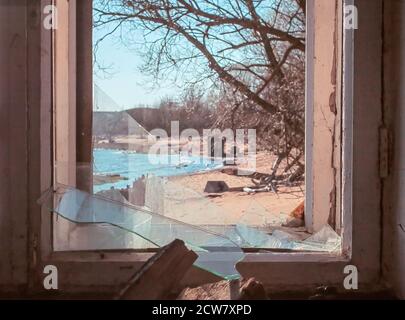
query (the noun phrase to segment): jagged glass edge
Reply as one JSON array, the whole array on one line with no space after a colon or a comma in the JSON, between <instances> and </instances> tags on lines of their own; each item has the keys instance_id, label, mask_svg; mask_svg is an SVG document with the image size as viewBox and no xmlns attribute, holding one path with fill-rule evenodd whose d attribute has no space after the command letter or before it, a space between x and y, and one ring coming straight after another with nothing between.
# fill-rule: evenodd
<instances>
[{"instance_id":1,"label":"jagged glass edge","mask_svg":"<svg viewBox=\"0 0 405 320\"><path fill-rule=\"evenodd\" d=\"M159 247L166 245L169 243L159 244L138 232L129 229L110 221L106 221L84 222L71 219L68 215L58 211L55 207L55 195L60 196L61 194L57 190L64 189L63 193L70 191L79 192L86 195L88 197L92 197L98 200L115 204L118 206L123 206L131 210L138 211L158 218L167 221L168 225L175 224L210 235L214 237L217 237L231 245L230 247L221 246L225 248L232 248L232 251L228 251L236 254L233 265L234 273L232 274L225 274L218 271L214 268L210 268L203 264L208 260L205 257L204 261L195 260L194 266L228 280L234 280L239 279L242 277L236 269L236 264L244 259L245 255L241 247L229 238L221 234L193 225L185 223L169 217L163 216L159 214L131 204L124 203L103 197L99 195L94 195L60 183L48 189L37 201L41 205L45 205L49 211L57 214L74 223L81 224L108 224L134 234L151 243ZM187 237L182 237L180 236L175 238L183 240L187 247L195 252L200 258L202 252L206 255L213 253L210 250L199 245L194 244L187 240ZM214 262L215 258L211 261Z\"/></svg>"}]
</instances>

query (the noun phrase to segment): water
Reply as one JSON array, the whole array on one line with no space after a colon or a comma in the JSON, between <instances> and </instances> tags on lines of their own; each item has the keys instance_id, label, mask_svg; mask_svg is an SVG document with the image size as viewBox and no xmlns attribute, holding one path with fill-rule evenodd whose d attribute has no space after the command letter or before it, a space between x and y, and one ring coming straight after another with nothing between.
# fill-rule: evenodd
<instances>
[{"instance_id":1,"label":"water","mask_svg":"<svg viewBox=\"0 0 405 320\"><path fill-rule=\"evenodd\" d=\"M102 175L113 174L118 174L123 177L127 178L127 180L123 180L113 183L108 183L100 185L94 185L94 192L98 192L104 190L108 190L112 187L117 188L125 188L143 175L151 174L162 177L189 174L216 169L222 167L222 161L216 161L212 162L202 157L197 157L182 155L151 155L118 150L104 149L94 149L93 153L94 159L94 174Z\"/></svg>"}]
</instances>

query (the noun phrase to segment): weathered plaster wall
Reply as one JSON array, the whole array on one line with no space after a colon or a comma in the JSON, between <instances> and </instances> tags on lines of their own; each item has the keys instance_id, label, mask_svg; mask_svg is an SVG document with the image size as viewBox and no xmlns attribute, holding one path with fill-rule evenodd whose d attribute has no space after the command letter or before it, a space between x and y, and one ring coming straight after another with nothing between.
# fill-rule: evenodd
<instances>
[{"instance_id":1,"label":"weathered plaster wall","mask_svg":"<svg viewBox=\"0 0 405 320\"><path fill-rule=\"evenodd\" d=\"M384 96L385 126L390 130L390 173L384 184L384 216L383 259L383 272L386 279L400 297L405 299L405 0L389 0L384 2L385 6L384 59Z\"/></svg>"},{"instance_id":2,"label":"weathered plaster wall","mask_svg":"<svg viewBox=\"0 0 405 320\"><path fill-rule=\"evenodd\" d=\"M334 0L326 2L322 0L314 0L314 18L313 81L313 97L312 134L312 170L307 178L312 180L312 203L307 203L308 214L312 214L312 223L308 224L307 214L307 227L312 231L316 232L329 223L335 228L335 221L330 221L330 217L336 214L330 211L336 206L336 171L335 165L341 165L334 162L335 154L334 142L339 138L339 117L341 108L337 108L337 82L338 68L337 64L339 60L337 32L338 28L338 1Z\"/></svg>"}]
</instances>

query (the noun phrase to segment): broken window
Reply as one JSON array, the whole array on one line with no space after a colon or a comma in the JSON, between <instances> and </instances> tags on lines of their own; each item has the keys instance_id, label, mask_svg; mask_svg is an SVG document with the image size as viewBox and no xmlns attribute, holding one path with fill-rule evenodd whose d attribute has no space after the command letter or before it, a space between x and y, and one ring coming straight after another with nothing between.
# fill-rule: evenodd
<instances>
[{"instance_id":1,"label":"broken window","mask_svg":"<svg viewBox=\"0 0 405 320\"><path fill-rule=\"evenodd\" d=\"M145 250L156 248L177 236L189 245L204 248L204 243L188 241L191 232L210 234L250 250L314 251L341 253L340 167L341 153L340 135L341 121L340 95L342 40L341 1L318 7L308 4L308 11L302 1L209 1L187 2L157 1L152 9L149 1L93 1L93 40L77 30L75 1L56 0L60 17L54 39L55 57L55 184L48 209L54 213L54 250L130 249ZM93 68L82 68L83 48L94 55ZM79 206L71 198L71 194L84 195L96 205ZM114 210L126 210L131 218L123 221L126 227L118 226ZM83 85L88 89L84 93L93 97L91 105L82 102L84 96L75 90ZM145 224L137 224L145 216L175 222L162 224L146 219ZM175 233L172 226L185 226L181 233ZM314 56L326 63L316 65ZM88 220L81 222L78 211ZM98 203L114 203L113 208Z\"/></svg>"}]
</instances>

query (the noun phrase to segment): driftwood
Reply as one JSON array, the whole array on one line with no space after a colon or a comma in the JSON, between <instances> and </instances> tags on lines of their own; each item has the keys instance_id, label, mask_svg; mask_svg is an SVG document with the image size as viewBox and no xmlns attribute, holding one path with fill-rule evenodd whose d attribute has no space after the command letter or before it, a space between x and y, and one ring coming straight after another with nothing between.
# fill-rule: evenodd
<instances>
[{"instance_id":1,"label":"driftwood","mask_svg":"<svg viewBox=\"0 0 405 320\"><path fill-rule=\"evenodd\" d=\"M294 185L298 185L302 182L296 180L298 176L294 176L285 174L277 176L273 173L273 174L262 173L254 171L250 171L236 168L235 166L231 168L224 168L221 172L226 174L250 178L254 186L249 186L242 188L234 188L230 187L228 191L232 192L239 191L243 191L252 193L257 192L270 192L278 193L278 186L283 185L293 186Z\"/></svg>"},{"instance_id":2,"label":"driftwood","mask_svg":"<svg viewBox=\"0 0 405 320\"><path fill-rule=\"evenodd\" d=\"M131 278L126 285L115 298L117 300L148 300L163 299L167 298L192 265L197 258L197 254L190 250L185 246L183 241L176 239L168 245L162 248L143 265Z\"/></svg>"}]
</instances>

